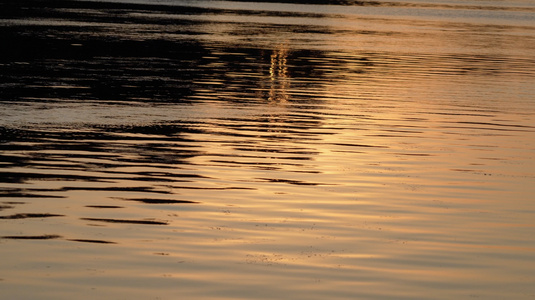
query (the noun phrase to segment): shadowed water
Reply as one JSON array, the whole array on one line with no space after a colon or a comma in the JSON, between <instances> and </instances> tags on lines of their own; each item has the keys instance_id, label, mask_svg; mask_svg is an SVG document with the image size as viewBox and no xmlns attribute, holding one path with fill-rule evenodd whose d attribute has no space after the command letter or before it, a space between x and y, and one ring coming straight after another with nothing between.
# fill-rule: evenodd
<instances>
[{"instance_id":1,"label":"shadowed water","mask_svg":"<svg viewBox=\"0 0 535 300\"><path fill-rule=\"evenodd\" d=\"M535 295L535 49L535 2L530 0L500 1L413 0L401 1L180 1L122 0L110 1L25 0L0 2L0 256L0 291L9 299L532 299Z\"/></svg>"}]
</instances>

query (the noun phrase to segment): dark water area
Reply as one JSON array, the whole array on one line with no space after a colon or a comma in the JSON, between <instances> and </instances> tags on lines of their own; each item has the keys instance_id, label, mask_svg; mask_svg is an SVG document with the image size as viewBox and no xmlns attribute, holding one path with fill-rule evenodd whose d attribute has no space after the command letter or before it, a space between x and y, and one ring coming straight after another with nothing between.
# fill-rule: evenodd
<instances>
[{"instance_id":1,"label":"dark water area","mask_svg":"<svg viewBox=\"0 0 535 300\"><path fill-rule=\"evenodd\" d=\"M0 2L0 257L0 292L10 299L468 299L532 299L535 294L535 4L532 0L498 1L417 0L367 1L264 1L112 0L108 1L24 0Z\"/></svg>"}]
</instances>

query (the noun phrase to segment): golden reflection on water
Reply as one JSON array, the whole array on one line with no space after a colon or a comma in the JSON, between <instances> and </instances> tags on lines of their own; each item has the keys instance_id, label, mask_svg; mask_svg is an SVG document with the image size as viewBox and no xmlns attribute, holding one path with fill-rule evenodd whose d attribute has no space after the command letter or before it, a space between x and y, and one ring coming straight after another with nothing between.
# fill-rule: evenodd
<instances>
[{"instance_id":1,"label":"golden reflection on water","mask_svg":"<svg viewBox=\"0 0 535 300\"><path fill-rule=\"evenodd\" d=\"M288 75L288 68L287 64L288 54L288 47L284 44L279 44L273 51L271 55L271 63L269 71L270 79L271 80L268 100L271 102L279 103L283 103L289 100L288 90L290 87L290 79Z\"/></svg>"},{"instance_id":2,"label":"golden reflection on water","mask_svg":"<svg viewBox=\"0 0 535 300\"><path fill-rule=\"evenodd\" d=\"M534 223L535 135L532 84L535 69L530 51L532 29L523 28L525 48L512 50L504 43L492 43L486 35L478 44L490 49L485 55L473 55L480 50L464 43L478 35L470 24L458 23L455 31L440 22L414 20L407 16L368 18L311 13L275 12L277 24L265 23L269 9L249 15L243 11L200 11L189 8L167 8L115 7L128 13L118 15L104 5L100 14L81 12L87 22L97 17L102 33L79 29L75 59L45 52L36 60L20 46L18 31L13 43L32 64L5 63L13 72L5 76L6 112L1 124L0 252L4 258L0 270L0 291L14 299L180 299L467 299L532 299L535 262ZM36 43L42 40L33 27L24 32ZM69 36L75 33L48 28L47 34ZM60 123L42 117L53 109ZM217 15L226 20L223 25L213 20ZM19 113L30 119L20 125ZM142 54L130 50L143 45ZM241 21L227 22L239 14ZM505 41L519 36L501 36Z\"/></svg>"}]
</instances>

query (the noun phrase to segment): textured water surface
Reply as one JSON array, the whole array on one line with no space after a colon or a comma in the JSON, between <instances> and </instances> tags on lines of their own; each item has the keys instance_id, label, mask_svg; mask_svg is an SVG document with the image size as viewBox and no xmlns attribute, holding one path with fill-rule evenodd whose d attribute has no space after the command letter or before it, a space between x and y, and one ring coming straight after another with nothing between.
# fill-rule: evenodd
<instances>
[{"instance_id":1,"label":"textured water surface","mask_svg":"<svg viewBox=\"0 0 535 300\"><path fill-rule=\"evenodd\" d=\"M133 0L101 1L23 0L0 3L0 256L0 291L10 299L515 299L535 298L535 2L530 0L502 1L409 0L405 1L167 1Z\"/></svg>"}]
</instances>

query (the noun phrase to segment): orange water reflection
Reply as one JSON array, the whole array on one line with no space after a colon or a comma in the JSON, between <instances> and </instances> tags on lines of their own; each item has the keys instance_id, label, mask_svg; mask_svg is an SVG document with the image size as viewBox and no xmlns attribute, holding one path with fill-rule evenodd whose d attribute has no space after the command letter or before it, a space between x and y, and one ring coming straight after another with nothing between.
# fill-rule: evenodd
<instances>
[{"instance_id":1,"label":"orange water reflection","mask_svg":"<svg viewBox=\"0 0 535 300\"><path fill-rule=\"evenodd\" d=\"M271 55L271 63L269 71L271 81L268 101L273 102L281 103L288 101L289 96L288 94L288 90L290 87L290 79L288 75L288 67L287 63L288 55L288 50L286 45L280 44L273 52Z\"/></svg>"},{"instance_id":2,"label":"orange water reflection","mask_svg":"<svg viewBox=\"0 0 535 300\"><path fill-rule=\"evenodd\" d=\"M389 16L391 4L357 6L365 12L378 11L376 17L325 13L316 6L306 6L307 12L228 8L104 5L89 8L79 7L46 8L55 15L52 24L62 17L98 24L99 32L82 27L54 27L38 8L25 13L42 18L41 27L14 25L5 29L17 51L5 50L3 65L7 70L2 98L0 204L0 252L4 259L0 273L0 290L13 299L131 298L136 299L450 299L478 297L488 299L529 299L535 292L533 282L535 243L533 239L535 180L533 85L532 28L510 26L511 35L491 25L481 37L472 23L447 23L403 15ZM44 47L39 55L22 47L30 42ZM489 41L488 30L500 31L499 42ZM460 12L459 8L440 7L439 13ZM71 39L67 42L45 38L47 34ZM512 49L506 41L518 40L519 47ZM426 12L437 12L433 3ZM339 6L323 6L336 11Z\"/></svg>"}]
</instances>

